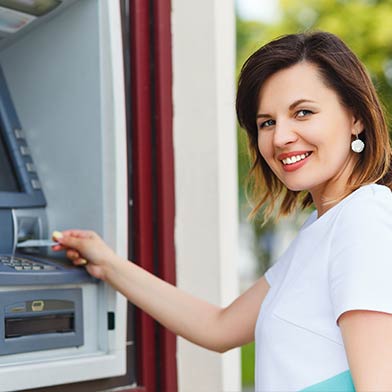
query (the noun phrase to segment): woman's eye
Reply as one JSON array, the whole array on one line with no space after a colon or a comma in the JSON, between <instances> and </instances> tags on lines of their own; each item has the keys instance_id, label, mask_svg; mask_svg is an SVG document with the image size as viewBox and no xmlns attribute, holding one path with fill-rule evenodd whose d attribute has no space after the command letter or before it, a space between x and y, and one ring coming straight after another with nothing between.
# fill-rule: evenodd
<instances>
[{"instance_id":1,"label":"woman's eye","mask_svg":"<svg viewBox=\"0 0 392 392\"><path fill-rule=\"evenodd\" d=\"M297 117L304 117L310 114L313 114L313 112L309 110L303 109L296 112Z\"/></svg>"},{"instance_id":2,"label":"woman's eye","mask_svg":"<svg viewBox=\"0 0 392 392\"><path fill-rule=\"evenodd\" d=\"M259 129L260 129L272 126L275 124L275 121L271 119L268 120L263 122L259 124Z\"/></svg>"}]
</instances>

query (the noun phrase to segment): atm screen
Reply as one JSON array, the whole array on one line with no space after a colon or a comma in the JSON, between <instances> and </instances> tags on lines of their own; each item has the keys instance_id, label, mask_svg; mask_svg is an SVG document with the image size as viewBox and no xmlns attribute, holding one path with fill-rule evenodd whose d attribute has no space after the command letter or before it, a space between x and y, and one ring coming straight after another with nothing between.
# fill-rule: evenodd
<instances>
[{"instance_id":1,"label":"atm screen","mask_svg":"<svg viewBox=\"0 0 392 392\"><path fill-rule=\"evenodd\" d=\"M2 133L0 132L0 192L20 192L20 189L13 166L11 161L10 156L6 148Z\"/></svg>"}]
</instances>

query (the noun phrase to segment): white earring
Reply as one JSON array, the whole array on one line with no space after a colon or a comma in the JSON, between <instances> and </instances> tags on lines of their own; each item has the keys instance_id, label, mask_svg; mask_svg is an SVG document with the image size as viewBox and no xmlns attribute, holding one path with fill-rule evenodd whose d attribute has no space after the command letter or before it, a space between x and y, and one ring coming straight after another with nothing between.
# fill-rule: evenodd
<instances>
[{"instance_id":1,"label":"white earring","mask_svg":"<svg viewBox=\"0 0 392 392\"><path fill-rule=\"evenodd\" d=\"M356 134L356 138L351 144L351 149L356 153L361 153L364 149L365 145L363 141L358 138L358 134Z\"/></svg>"}]
</instances>

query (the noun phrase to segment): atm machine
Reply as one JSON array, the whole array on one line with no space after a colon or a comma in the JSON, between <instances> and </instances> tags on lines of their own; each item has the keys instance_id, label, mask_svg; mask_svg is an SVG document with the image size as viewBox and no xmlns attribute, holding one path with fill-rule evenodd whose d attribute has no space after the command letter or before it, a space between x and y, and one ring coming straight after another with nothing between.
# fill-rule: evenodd
<instances>
[{"instance_id":1,"label":"atm machine","mask_svg":"<svg viewBox=\"0 0 392 392\"><path fill-rule=\"evenodd\" d=\"M0 391L14 391L116 376L125 373L126 300L104 283L93 278L82 268L72 266L62 253L58 254L45 247L20 247L22 241L49 239L52 231L70 228L87 228L99 232L116 252L127 257L127 205L126 138L120 8L118 0L0 0Z\"/></svg>"}]
</instances>

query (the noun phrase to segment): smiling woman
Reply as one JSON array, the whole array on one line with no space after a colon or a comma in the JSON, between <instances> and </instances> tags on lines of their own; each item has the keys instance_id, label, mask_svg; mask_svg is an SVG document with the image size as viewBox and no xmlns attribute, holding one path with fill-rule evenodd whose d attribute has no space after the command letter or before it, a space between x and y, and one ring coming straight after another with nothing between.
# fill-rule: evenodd
<instances>
[{"instance_id":1,"label":"smiling woman","mask_svg":"<svg viewBox=\"0 0 392 392\"><path fill-rule=\"evenodd\" d=\"M237 111L240 124L247 131L253 163L251 174L255 207L250 216L254 216L268 202L265 214L266 219L271 215L277 203L281 198L280 215L290 214L300 203L304 207L314 203L319 210L320 215L337 202L362 185L378 182L390 186L390 153L389 137L385 120L375 89L364 67L350 49L336 36L326 33L289 35L268 44L257 51L247 60L240 75L237 99ZM295 170L297 166L290 167L282 163L278 156L288 157L302 155L298 152L309 153L305 160L306 164L300 172ZM366 146L364 152L358 155L350 146L360 135Z\"/></svg>"},{"instance_id":2,"label":"smiling woman","mask_svg":"<svg viewBox=\"0 0 392 392\"><path fill-rule=\"evenodd\" d=\"M338 37L328 33L318 32L285 36L262 47L246 61L239 80L237 110L240 123L246 129L253 158L252 176L256 199L255 213L266 203L270 215L277 203L281 214L290 212L297 206L314 204L316 208L285 253L253 286L226 307L215 306L186 293L116 255L96 233L80 230L69 230L58 234L56 250L64 249L75 265L84 265L90 274L107 282L122 293L131 301L173 332L207 349L222 352L256 340L256 391L354 391L354 385L358 390L392 391L392 298L390 245L392 237L391 151L386 124L375 90L364 68L356 57ZM361 138L364 149L357 148Z\"/></svg>"},{"instance_id":3,"label":"smiling woman","mask_svg":"<svg viewBox=\"0 0 392 392\"><path fill-rule=\"evenodd\" d=\"M268 166L282 183L291 191L309 191L320 215L334 204L325 202L329 200L336 200L345 193L347 184L355 166L358 162L359 156L351 151L350 144L353 136L363 131L362 120L357 120L351 111L341 104L338 94L325 84L316 65L304 61L276 73L265 82L260 92L257 120L258 132L258 150Z\"/></svg>"},{"instance_id":4,"label":"smiling woman","mask_svg":"<svg viewBox=\"0 0 392 392\"><path fill-rule=\"evenodd\" d=\"M317 32L285 36L262 47L247 60L241 72L237 98L237 112L240 123L247 132L253 163L251 170L254 204L253 216L267 204L265 219L270 217L277 203L281 215L289 213L297 206L314 204L316 210L304 224L297 237L279 260L266 272L265 277L270 287L261 307L255 330L256 352L256 391L300 390L317 391L392 390L392 313L390 276L392 272L388 245L392 239L391 151L386 123L372 82L360 61L338 37L328 33ZM366 334L370 325L372 335Z\"/></svg>"}]
</instances>

